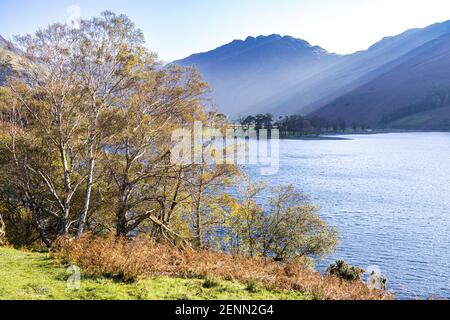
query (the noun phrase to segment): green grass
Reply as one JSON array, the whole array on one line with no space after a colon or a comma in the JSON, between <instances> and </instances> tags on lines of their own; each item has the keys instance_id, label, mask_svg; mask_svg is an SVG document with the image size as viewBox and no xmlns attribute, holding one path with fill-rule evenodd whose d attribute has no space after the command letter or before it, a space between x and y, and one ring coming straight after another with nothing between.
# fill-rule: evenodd
<instances>
[{"instance_id":1,"label":"green grass","mask_svg":"<svg viewBox=\"0 0 450 320\"><path fill-rule=\"evenodd\" d=\"M259 288L253 284L244 284L214 279L180 279L160 277L142 280L136 283L121 283L110 279L81 277L80 290L68 290L67 281L70 275L65 268L54 263L46 253L35 253L15 250L8 248L0 248L0 300L181 300L245 300L303 300L307 297L297 292L278 292L270 291Z\"/></svg>"}]
</instances>

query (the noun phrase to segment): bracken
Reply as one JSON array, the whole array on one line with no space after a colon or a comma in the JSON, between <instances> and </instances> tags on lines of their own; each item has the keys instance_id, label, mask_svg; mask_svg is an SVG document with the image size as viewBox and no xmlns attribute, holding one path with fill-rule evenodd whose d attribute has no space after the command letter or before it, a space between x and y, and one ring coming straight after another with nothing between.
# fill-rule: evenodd
<instances>
[{"instance_id":1,"label":"bracken","mask_svg":"<svg viewBox=\"0 0 450 320\"><path fill-rule=\"evenodd\" d=\"M100 238L88 234L76 240L61 238L56 242L52 250L52 257L61 262L75 264L81 268L85 274L93 276L103 276L119 278L125 281L136 281L141 277L162 276L189 278L217 278L225 280L233 280L245 283L256 283L270 290L286 290L299 291L315 298L329 300L386 300L394 298L389 292L376 290L371 290L362 282L347 282L332 276L322 276L318 273L305 270L302 266L302 261L298 259L287 264L282 264L272 261L265 261L259 258L250 258L242 256L235 256L204 250L198 251L186 250L158 243L144 237L140 237L132 241L112 237L108 238Z\"/></svg>"}]
</instances>

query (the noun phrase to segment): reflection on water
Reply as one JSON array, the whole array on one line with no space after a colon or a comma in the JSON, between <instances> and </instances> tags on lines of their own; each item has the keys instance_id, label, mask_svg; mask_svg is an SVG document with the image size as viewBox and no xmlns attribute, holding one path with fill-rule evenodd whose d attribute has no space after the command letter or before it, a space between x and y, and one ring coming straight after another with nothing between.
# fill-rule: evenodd
<instances>
[{"instance_id":1,"label":"reflection on water","mask_svg":"<svg viewBox=\"0 0 450 320\"><path fill-rule=\"evenodd\" d=\"M284 140L280 142L280 169L278 175L267 177L260 176L258 168L254 167L245 168L253 179L268 181L269 185L293 184L310 196L312 202L321 206L322 216L341 233L342 245L333 256L320 263L319 267L323 271L330 262L340 258L363 267L377 265L389 279L389 289L395 292L398 298L422 298L431 295L446 298L450 296L450 133L403 133L401 134L365 135L346 136L352 140L316 140L312 141Z\"/></svg>"}]
</instances>

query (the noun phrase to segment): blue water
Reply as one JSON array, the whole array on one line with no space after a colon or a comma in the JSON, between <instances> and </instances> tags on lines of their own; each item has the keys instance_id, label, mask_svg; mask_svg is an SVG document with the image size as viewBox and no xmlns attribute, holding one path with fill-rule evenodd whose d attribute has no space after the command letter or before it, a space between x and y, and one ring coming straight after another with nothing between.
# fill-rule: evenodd
<instances>
[{"instance_id":1,"label":"blue water","mask_svg":"<svg viewBox=\"0 0 450 320\"><path fill-rule=\"evenodd\" d=\"M341 259L363 267L376 266L387 276L389 289L400 299L427 298L431 295L442 298L450 298L450 133L403 133L399 134L364 135L344 136L351 140L322 140L318 141L280 140L280 171L274 176L261 176L259 168L252 166L245 168L253 180L266 180L269 185L292 184L309 196L312 202L321 207L321 215L331 225L338 229L341 239L341 245L334 254L317 265L322 272L330 262Z\"/></svg>"}]
</instances>

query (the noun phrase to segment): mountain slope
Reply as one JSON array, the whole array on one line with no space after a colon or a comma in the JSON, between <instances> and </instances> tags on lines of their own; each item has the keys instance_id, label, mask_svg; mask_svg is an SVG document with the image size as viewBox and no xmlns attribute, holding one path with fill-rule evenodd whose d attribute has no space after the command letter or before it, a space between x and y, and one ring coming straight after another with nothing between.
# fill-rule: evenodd
<instances>
[{"instance_id":1,"label":"mountain slope","mask_svg":"<svg viewBox=\"0 0 450 320\"><path fill-rule=\"evenodd\" d=\"M214 90L214 97L220 109L227 114L236 115L253 112L257 109L267 109L265 101L274 92L282 92L284 88L292 86L340 61L340 57L329 53L320 47L312 46L306 41L287 36L271 35L272 36L248 37L245 41L237 40L209 52L193 55L185 59L173 63L184 66L195 65L201 72ZM256 105L255 109L250 108Z\"/></svg>"},{"instance_id":2,"label":"mountain slope","mask_svg":"<svg viewBox=\"0 0 450 320\"><path fill-rule=\"evenodd\" d=\"M375 44L365 51L361 51L351 55L345 56L340 63L296 86L285 91L283 95L276 94L272 99L273 106L271 111L280 114L298 113L307 114L314 112L338 97L358 87L394 67L401 57L418 47L443 35L450 33L450 20L446 22L435 24L423 29L411 29L399 35L391 37L387 37Z\"/></svg>"},{"instance_id":3,"label":"mountain slope","mask_svg":"<svg viewBox=\"0 0 450 320\"><path fill-rule=\"evenodd\" d=\"M270 112L276 115L297 114L311 114L338 98L387 72L403 62L401 58L413 50L450 32L450 21L435 24L423 29L411 29L399 35L382 39L367 50L344 56L331 54L319 47L314 47L305 41L293 38L276 35L265 37L249 38L244 41L235 41L222 47L175 62L180 65L195 65L214 89L213 96L220 111L235 117L241 115Z\"/></svg>"},{"instance_id":4,"label":"mountain slope","mask_svg":"<svg viewBox=\"0 0 450 320\"><path fill-rule=\"evenodd\" d=\"M367 83L338 98L315 113L317 115L332 119L342 118L348 121L368 124L374 126L382 126L391 128L448 130L450 127L450 35L445 35L435 40L428 42L397 60L388 67L383 69L383 73Z\"/></svg>"},{"instance_id":5,"label":"mountain slope","mask_svg":"<svg viewBox=\"0 0 450 320\"><path fill-rule=\"evenodd\" d=\"M0 34L0 48L7 48L8 44L8 43Z\"/></svg>"},{"instance_id":6,"label":"mountain slope","mask_svg":"<svg viewBox=\"0 0 450 320\"><path fill-rule=\"evenodd\" d=\"M5 81L7 76L11 74L12 68L10 63L11 57L11 52L8 51L0 47L0 86L2 86L3 85Z\"/></svg>"},{"instance_id":7,"label":"mountain slope","mask_svg":"<svg viewBox=\"0 0 450 320\"><path fill-rule=\"evenodd\" d=\"M6 40L0 35L0 86L4 84L6 77L14 71L16 71L20 69L17 63L19 58L17 54L17 50L11 43Z\"/></svg>"}]
</instances>

